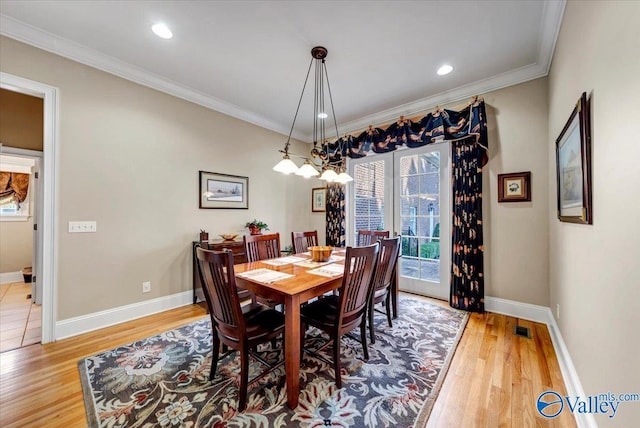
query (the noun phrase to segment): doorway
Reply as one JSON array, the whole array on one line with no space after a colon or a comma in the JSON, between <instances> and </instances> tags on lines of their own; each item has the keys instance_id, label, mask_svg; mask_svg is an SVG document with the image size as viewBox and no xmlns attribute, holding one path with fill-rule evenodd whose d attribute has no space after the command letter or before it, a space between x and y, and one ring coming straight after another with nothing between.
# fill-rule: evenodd
<instances>
[{"instance_id":1,"label":"doorway","mask_svg":"<svg viewBox=\"0 0 640 428\"><path fill-rule=\"evenodd\" d=\"M450 275L450 241L447 234L450 229L450 144L445 142L408 150L402 150L350 160L348 164L349 173L355 180L347 187L347 244L354 245L358 229L390 230L394 236L401 236L401 255L398 266L400 290L442 299L448 299ZM444 235L445 239L441 239L441 230Z\"/></svg>"},{"instance_id":2,"label":"doorway","mask_svg":"<svg viewBox=\"0 0 640 428\"><path fill-rule=\"evenodd\" d=\"M32 275L36 276L36 295L41 297L41 343L47 343L55 340L56 300L56 257L55 247L56 178L57 138L56 133L58 104L57 97L59 92L56 88L37 82L6 73L0 71L0 87L7 90L37 97L43 99L43 156L40 164L39 181L38 187L40 192L37 215L36 256L36 261L33 266ZM21 155L26 155L22 149L11 149L3 146L0 151Z\"/></svg>"}]
</instances>

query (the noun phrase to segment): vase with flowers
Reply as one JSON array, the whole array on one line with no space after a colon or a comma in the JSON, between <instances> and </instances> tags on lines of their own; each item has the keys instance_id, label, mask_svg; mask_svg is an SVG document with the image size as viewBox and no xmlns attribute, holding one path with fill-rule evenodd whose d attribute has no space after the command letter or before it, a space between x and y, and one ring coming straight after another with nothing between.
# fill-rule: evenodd
<instances>
[{"instance_id":1,"label":"vase with flowers","mask_svg":"<svg viewBox=\"0 0 640 428\"><path fill-rule=\"evenodd\" d=\"M263 230L269 230L269 228L267 224L263 222L256 219L250 221L245 224L245 228L249 229L251 235L261 235Z\"/></svg>"}]
</instances>

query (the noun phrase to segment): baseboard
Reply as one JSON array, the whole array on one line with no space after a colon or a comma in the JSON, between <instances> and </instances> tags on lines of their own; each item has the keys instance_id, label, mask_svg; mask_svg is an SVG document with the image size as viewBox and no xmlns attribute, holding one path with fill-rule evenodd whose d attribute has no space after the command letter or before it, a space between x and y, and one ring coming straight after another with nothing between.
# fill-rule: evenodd
<instances>
[{"instance_id":1,"label":"baseboard","mask_svg":"<svg viewBox=\"0 0 640 428\"><path fill-rule=\"evenodd\" d=\"M85 333L150 315L179 307L188 305L193 303L193 291L186 291L175 294L98 312L63 320L56 322L55 335L55 339L58 340Z\"/></svg>"},{"instance_id":2,"label":"baseboard","mask_svg":"<svg viewBox=\"0 0 640 428\"><path fill-rule=\"evenodd\" d=\"M563 339L558 326L550 308L547 308L547 324L549 332L567 391L568 396L574 396L587 397L584 391L575 368L571 359L569 352ZM598 426L593 415L588 413L581 413L575 412L574 416L576 423L579 428L597 428Z\"/></svg>"},{"instance_id":3,"label":"baseboard","mask_svg":"<svg viewBox=\"0 0 640 428\"><path fill-rule=\"evenodd\" d=\"M17 282L23 282L24 278L21 272L17 271L18 272L10 272L0 273L0 284L3 284Z\"/></svg>"},{"instance_id":4,"label":"baseboard","mask_svg":"<svg viewBox=\"0 0 640 428\"><path fill-rule=\"evenodd\" d=\"M497 313L540 323L547 325L559 365L568 396L577 396L586 397L579 378L557 324L550 308L548 307L524 303L493 297L485 297L485 311L490 312ZM597 428L597 424L592 414L573 413L576 423L579 428Z\"/></svg>"},{"instance_id":5,"label":"baseboard","mask_svg":"<svg viewBox=\"0 0 640 428\"><path fill-rule=\"evenodd\" d=\"M495 297L485 297L485 311L490 312L497 313L540 323L548 324L548 313L550 309L548 307L519 302Z\"/></svg>"}]
</instances>

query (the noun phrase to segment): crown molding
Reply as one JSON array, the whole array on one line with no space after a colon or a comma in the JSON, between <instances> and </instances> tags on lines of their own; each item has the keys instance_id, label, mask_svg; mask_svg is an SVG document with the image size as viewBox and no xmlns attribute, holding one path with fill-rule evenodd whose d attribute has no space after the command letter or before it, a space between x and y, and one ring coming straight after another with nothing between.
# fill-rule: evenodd
<instances>
[{"instance_id":1,"label":"crown molding","mask_svg":"<svg viewBox=\"0 0 640 428\"><path fill-rule=\"evenodd\" d=\"M194 103L284 135L288 135L289 129L254 113L245 110L233 104L165 78L159 76L142 68L132 65L69 40L55 35L7 16L0 14L0 35L2 35L64 57L136 83ZM294 132L293 137L299 139L305 139L305 135Z\"/></svg>"},{"instance_id":2,"label":"crown molding","mask_svg":"<svg viewBox=\"0 0 640 428\"><path fill-rule=\"evenodd\" d=\"M290 129L233 104L152 73L142 68L134 66L71 41L57 36L4 15L0 14L0 34L145 86L158 90L230 116L287 136ZM545 76L549 71L567 0L545 2L538 40L538 53L537 62L524 67L392 108L339 125L344 133L352 133L363 129L372 124L381 124L396 120L400 116L413 116L429 110L438 105L451 103ZM301 141L312 142L312 136L294 130L292 137Z\"/></svg>"}]
</instances>

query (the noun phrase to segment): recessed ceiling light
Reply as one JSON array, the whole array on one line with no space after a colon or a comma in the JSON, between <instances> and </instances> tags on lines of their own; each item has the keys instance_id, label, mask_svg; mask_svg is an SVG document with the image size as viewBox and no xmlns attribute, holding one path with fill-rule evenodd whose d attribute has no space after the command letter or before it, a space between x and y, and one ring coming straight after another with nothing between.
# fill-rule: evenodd
<instances>
[{"instance_id":1,"label":"recessed ceiling light","mask_svg":"<svg viewBox=\"0 0 640 428\"><path fill-rule=\"evenodd\" d=\"M437 72L438 75L445 75L450 73L453 69L453 68L451 65L445 64L438 69Z\"/></svg>"},{"instance_id":2,"label":"recessed ceiling light","mask_svg":"<svg viewBox=\"0 0 640 428\"><path fill-rule=\"evenodd\" d=\"M165 39L171 39L173 35L171 31L165 24L161 23L157 23L152 26L152 31L158 36Z\"/></svg>"}]
</instances>

